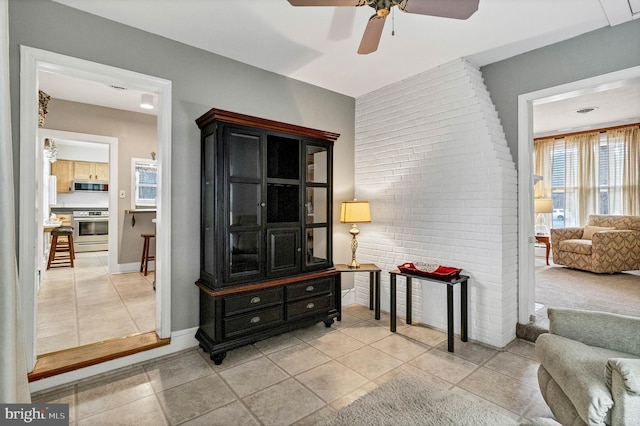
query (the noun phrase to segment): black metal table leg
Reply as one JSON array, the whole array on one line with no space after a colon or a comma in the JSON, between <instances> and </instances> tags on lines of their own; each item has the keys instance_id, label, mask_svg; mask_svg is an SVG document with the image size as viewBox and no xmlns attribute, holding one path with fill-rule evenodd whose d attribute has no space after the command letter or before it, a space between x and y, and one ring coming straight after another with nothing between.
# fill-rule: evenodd
<instances>
[{"instance_id":1,"label":"black metal table leg","mask_svg":"<svg viewBox=\"0 0 640 426\"><path fill-rule=\"evenodd\" d=\"M390 278L390 331L395 333L396 329L396 275L391 273Z\"/></svg>"},{"instance_id":2,"label":"black metal table leg","mask_svg":"<svg viewBox=\"0 0 640 426\"><path fill-rule=\"evenodd\" d=\"M468 314L467 310L468 308L467 279L461 282L461 339L464 343L468 341Z\"/></svg>"},{"instance_id":3,"label":"black metal table leg","mask_svg":"<svg viewBox=\"0 0 640 426\"><path fill-rule=\"evenodd\" d=\"M341 307L342 303L341 294L341 274L337 274L335 282L336 282L335 288L334 291L336 299L336 306L338 311L338 315L336 319L341 322Z\"/></svg>"},{"instance_id":4,"label":"black metal table leg","mask_svg":"<svg viewBox=\"0 0 640 426\"><path fill-rule=\"evenodd\" d=\"M406 279L406 323L411 325L412 321L412 281L411 277L405 277Z\"/></svg>"},{"instance_id":5,"label":"black metal table leg","mask_svg":"<svg viewBox=\"0 0 640 426\"><path fill-rule=\"evenodd\" d=\"M447 285L447 328L448 352L454 352L454 317L453 294L453 285Z\"/></svg>"},{"instance_id":6,"label":"black metal table leg","mask_svg":"<svg viewBox=\"0 0 640 426\"><path fill-rule=\"evenodd\" d=\"M369 274L369 309L372 310L374 309L374 273L372 270Z\"/></svg>"},{"instance_id":7,"label":"black metal table leg","mask_svg":"<svg viewBox=\"0 0 640 426\"><path fill-rule=\"evenodd\" d=\"M376 271L373 275L374 276L375 284L374 286L375 290L375 318L376 320L380 320L381 310L380 291L381 284L380 279L381 279L380 275L380 271Z\"/></svg>"}]
</instances>

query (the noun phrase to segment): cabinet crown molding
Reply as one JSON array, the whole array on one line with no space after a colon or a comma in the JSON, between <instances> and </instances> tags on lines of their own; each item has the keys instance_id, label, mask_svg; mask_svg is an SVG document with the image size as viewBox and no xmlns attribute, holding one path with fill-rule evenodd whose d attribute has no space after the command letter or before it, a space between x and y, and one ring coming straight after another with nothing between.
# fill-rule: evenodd
<instances>
[{"instance_id":1,"label":"cabinet crown molding","mask_svg":"<svg viewBox=\"0 0 640 426\"><path fill-rule=\"evenodd\" d=\"M215 121L218 121L261 128L261 129L293 133L313 138L328 140L334 142L339 138L340 134L301 126L271 120L213 108L196 120L196 123L200 129L202 129Z\"/></svg>"}]
</instances>

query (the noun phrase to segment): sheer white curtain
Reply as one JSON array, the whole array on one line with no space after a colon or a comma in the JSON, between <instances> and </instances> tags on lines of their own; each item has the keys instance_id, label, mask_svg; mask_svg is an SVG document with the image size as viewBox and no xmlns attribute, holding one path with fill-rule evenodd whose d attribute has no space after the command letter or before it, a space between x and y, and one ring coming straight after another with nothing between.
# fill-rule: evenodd
<instances>
[{"instance_id":1,"label":"sheer white curtain","mask_svg":"<svg viewBox=\"0 0 640 426\"><path fill-rule=\"evenodd\" d=\"M600 140L599 132L588 133L557 138L537 139L534 144L534 173L542 176L543 180L535 186L534 193L536 198L554 198L554 208L564 209L563 218L566 226L583 226L590 214L598 213L599 191L598 170L599 162Z\"/></svg>"},{"instance_id":2,"label":"sheer white curtain","mask_svg":"<svg viewBox=\"0 0 640 426\"><path fill-rule=\"evenodd\" d=\"M570 187L572 195L572 204L575 205L574 212L576 215L576 223L580 226L584 225L589 215L598 213L599 188L598 173L600 144L600 132L592 132L584 134L569 136L565 137L565 148L576 155L572 158L570 163L566 164L568 171L565 176L565 190Z\"/></svg>"},{"instance_id":3,"label":"sheer white curtain","mask_svg":"<svg viewBox=\"0 0 640 426\"><path fill-rule=\"evenodd\" d=\"M640 187L638 181L640 177L640 130L637 126L607 131L607 140L609 160L609 212L613 214L640 215Z\"/></svg>"},{"instance_id":4,"label":"sheer white curtain","mask_svg":"<svg viewBox=\"0 0 640 426\"><path fill-rule=\"evenodd\" d=\"M534 174L542 177L542 180L535 185L534 190L534 198L552 198L553 154L555 140L552 138L548 138L544 139L535 140L534 147Z\"/></svg>"},{"instance_id":5,"label":"sheer white curtain","mask_svg":"<svg viewBox=\"0 0 640 426\"><path fill-rule=\"evenodd\" d=\"M23 402L31 402L27 379L27 369L24 342L21 327L20 299L17 269L15 226L12 142L11 138L9 62L8 0L0 0L0 145L0 222L6 231L0 241L0 402L6 403Z\"/></svg>"}]
</instances>

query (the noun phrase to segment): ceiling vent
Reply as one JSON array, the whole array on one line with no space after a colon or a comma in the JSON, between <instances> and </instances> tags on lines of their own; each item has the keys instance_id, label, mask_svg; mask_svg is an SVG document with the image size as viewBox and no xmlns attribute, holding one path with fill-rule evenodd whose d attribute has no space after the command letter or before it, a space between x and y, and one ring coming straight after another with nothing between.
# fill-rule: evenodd
<instances>
[{"instance_id":1,"label":"ceiling vent","mask_svg":"<svg viewBox=\"0 0 640 426\"><path fill-rule=\"evenodd\" d=\"M598 107L586 107L584 108L583 108L576 110L576 113L581 114L587 114L592 112L598 110Z\"/></svg>"}]
</instances>

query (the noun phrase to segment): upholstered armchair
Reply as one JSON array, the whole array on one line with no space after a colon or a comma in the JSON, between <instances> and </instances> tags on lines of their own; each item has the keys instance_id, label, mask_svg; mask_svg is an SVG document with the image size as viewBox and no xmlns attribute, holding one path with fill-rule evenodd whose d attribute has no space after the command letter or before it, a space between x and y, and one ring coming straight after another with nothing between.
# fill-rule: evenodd
<instances>
[{"instance_id":1,"label":"upholstered armchair","mask_svg":"<svg viewBox=\"0 0 640 426\"><path fill-rule=\"evenodd\" d=\"M535 351L540 363L538 378L541 393L557 421L563 425L581 426L585 425L640 426L640 322L640 318L601 312L567 309L549 308L549 332L539 336L535 344ZM552 424L550 420L537 419L529 423L533 425Z\"/></svg>"},{"instance_id":2,"label":"upholstered armchair","mask_svg":"<svg viewBox=\"0 0 640 426\"><path fill-rule=\"evenodd\" d=\"M640 270L640 216L608 215L590 215L584 228L565 228L551 229L551 241L553 257L553 263L596 273L611 273L632 270Z\"/></svg>"}]
</instances>

